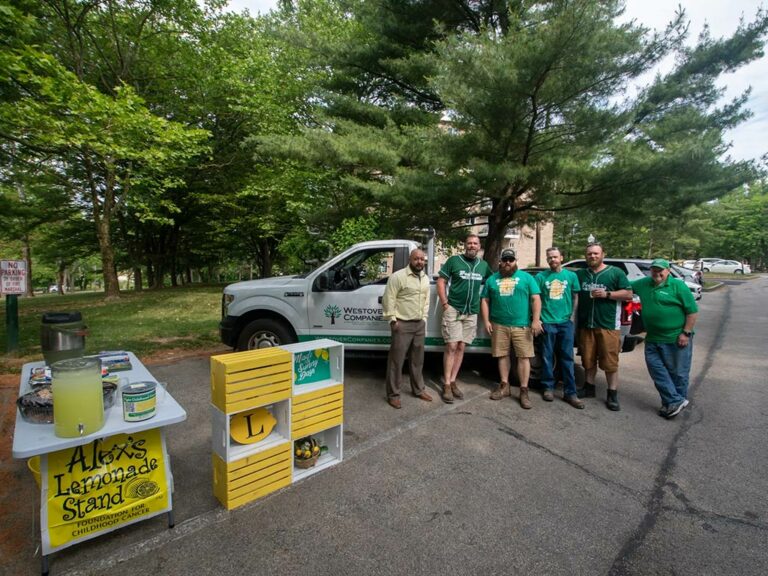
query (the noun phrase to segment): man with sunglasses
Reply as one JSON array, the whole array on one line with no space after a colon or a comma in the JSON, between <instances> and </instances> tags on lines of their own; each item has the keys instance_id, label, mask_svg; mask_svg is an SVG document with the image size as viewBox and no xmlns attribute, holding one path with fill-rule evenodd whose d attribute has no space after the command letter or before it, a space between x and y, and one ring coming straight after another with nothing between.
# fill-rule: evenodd
<instances>
[{"instance_id":1,"label":"man with sunglasses","mask_svg":"<svg viewBox=\"0 0 768 576\"><path fill-rule=\"evenodd\" d=\"M607 387L606 406L613 411L621 410L618 399L618 370L620 347L620 311L619 302L631 299L633 294L629 281L625 273L618 268L604 263L605 251L600 243L590 243L586 248L585 256L587 267L576 272L580 285L578 312L578 341L586 377L584 387L578 391L579 398L596 397L595 382L598 366L605 372Z\"/></svg>"},{"instance_id":2,"label":"man with sunglasses","mask_svg":"<svg viewBox=\"0 0 768 576\"><path fill-rule=\"evenodd\" d=\"M528 385L530 374L530 358L534 356L534 336L542 333L540 290L538 284L529 273L518 270L515 253L512 249L504 249L501 254L498 271L487 280L481 295L481 314L485 327L492 339L492 354L498 361L500 383L490 396L491 400L498 400L510 395L509 375L511 366L510 352L513 348L517 359L517 373L520 385L519 401L522 408L528 409L532 407L528 392Z\"/></svg>"},{"instance_id":3,"label":"man with sunglasses","mask_svg":"<svg viewBox=\"0 0 768 576\"><path fill-rule=\"evenodd\" d=\"M463 394L457 384L457 378L463 359L465 346L472 343L476 335L477 317L480 306L480 292L482 285L492 273L488 264L478 256L480 248L480 238L475 234L468 234L464 244L465 254L451 256L440 269L437 281L437 292L443 315L441 328L445 344L444 363L444 385L441 397L444 402L453 403L455 398L463 399Z\"/></svg>"}]
</instances>

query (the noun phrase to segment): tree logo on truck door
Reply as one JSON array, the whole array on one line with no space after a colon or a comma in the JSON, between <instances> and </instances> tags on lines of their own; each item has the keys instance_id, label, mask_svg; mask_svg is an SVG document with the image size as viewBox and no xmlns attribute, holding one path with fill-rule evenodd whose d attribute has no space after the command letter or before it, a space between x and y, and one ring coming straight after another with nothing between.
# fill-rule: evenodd
<instances>
[{"instance_id":1,"label":"tree logo on truck door","mask_svg":"<svg viewBox=\"0 0 768 576\"><path fill-rule=\"evenodd\" d=\"M335 319L340 317L342 310L336 305L329 305L324 308L324 316L331 318L331 325L335 324Z\"/></svg>"}]
</instances>

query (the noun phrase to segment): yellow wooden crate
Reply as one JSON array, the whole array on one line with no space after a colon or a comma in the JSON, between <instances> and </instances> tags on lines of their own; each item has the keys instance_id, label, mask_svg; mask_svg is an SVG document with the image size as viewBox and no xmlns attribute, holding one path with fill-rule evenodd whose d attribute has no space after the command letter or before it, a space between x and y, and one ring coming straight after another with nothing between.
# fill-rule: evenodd
<instances>
[{"instance_id":1,"label":"yellow wooden crate","mask_svg":"<svg viewBox=\"0 0 768 576\"><path fill-rule=\"evenodd\" d=\"M292 356L289 352L276 348L265 349L225 354L211 357L211 393L212 403L222 412L230 414L283 400L290 398L292 383Z\"/></svg>"},{"instance_id":2,"label":"yellow wooden crate","mask_svg":"<svg viewBox=\"0 0 768 576\"><path fill-rule=\"evenodd\" d=\"M343 385L339 384L304 394L294 395L292 400L291 417L291 438L295 440L341 424L343 420Z\"/></svg>"},{"instance_id":3,"label":"yellow wooden crate","mask_svg":"<svg viewBox=\"0 0 768 576\"><path fill-rule=\"evenodd\" d=\"M262 497L276 490L290 485L292 481L293 460L292 455L292 443L286 442L278 446L233 462L228 464L217 455L213 454L214 495L226 508L230 510Z\"/></svg>"}]
</instances>

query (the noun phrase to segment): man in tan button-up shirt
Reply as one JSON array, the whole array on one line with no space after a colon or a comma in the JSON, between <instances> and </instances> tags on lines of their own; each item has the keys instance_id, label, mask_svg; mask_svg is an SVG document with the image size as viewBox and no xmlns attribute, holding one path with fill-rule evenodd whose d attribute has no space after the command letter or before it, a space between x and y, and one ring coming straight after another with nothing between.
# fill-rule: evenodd
<instances>
[{"instance_id":1,"label":"man in tan button-up shirt","mask_svg":"<svg viewBox=\"0 0 768 576\"><path fill-rule=\"evenodd\" d=\"M408 266L394 273L389 277L382 301L384 318L389 322L391 330L391 343L388 359L386 381L386 390L388 402L394 408L401 408L400 391L402 380L402 368L407 353L409 356L409 370L411 386L414 396L426 401L431 401L432 397L426 392L422 372L423 367L426 325L429 306L429 280L424 272L426 257L422 250L416 249L411 252Z\"/></svg>"}]
</instances>

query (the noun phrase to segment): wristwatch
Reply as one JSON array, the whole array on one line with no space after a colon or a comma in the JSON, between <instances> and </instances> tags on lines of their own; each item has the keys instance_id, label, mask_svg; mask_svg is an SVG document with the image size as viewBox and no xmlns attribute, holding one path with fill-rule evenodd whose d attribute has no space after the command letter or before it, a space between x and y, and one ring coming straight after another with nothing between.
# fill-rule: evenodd
<instances>
[{"instance_id":1,"label":"wristwatch","mask_svg":"<svg viewBox=\"0 0 768 576\"><path fill-rule=\"evenodd\" d=\"M610 299L611 292L610 291L606 291L606 299Z\"/></svg>"},{"instance_id":2,"label":"wristwatch","mask_svg":"<svg viewBox=\"0 0 768 576\"><path fill-rule=\"evenodd\" d=\"M683 330L682 333L684 335L689 338L691 337L693 333L691 331L687 331Z\"/></svg>"}]
</instances>

